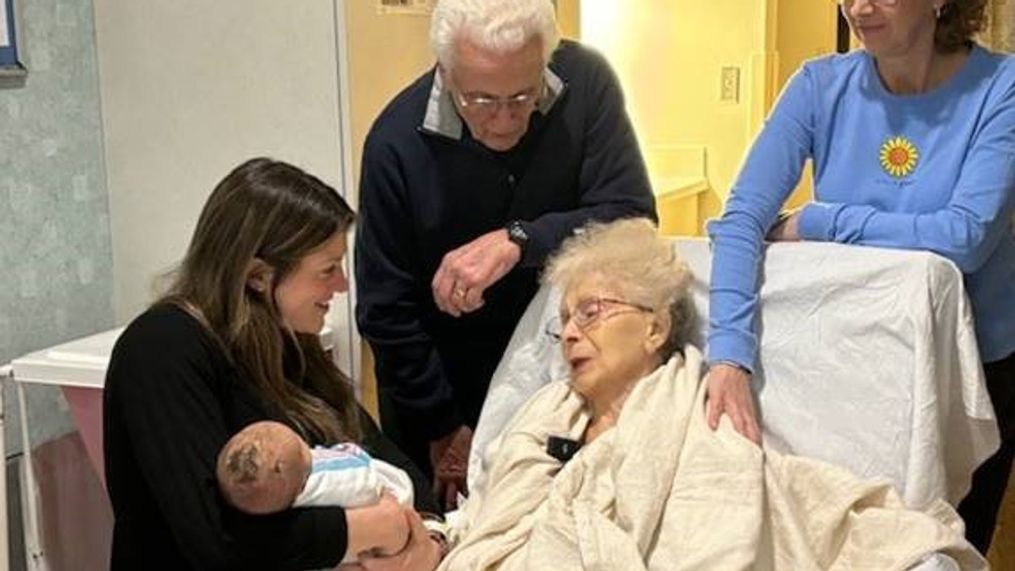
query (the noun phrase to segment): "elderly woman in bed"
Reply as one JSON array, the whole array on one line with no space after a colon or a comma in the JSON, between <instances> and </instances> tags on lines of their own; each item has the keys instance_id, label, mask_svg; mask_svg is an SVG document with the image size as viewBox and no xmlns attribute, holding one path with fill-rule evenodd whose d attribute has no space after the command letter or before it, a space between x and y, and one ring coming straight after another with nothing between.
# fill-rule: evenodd
<instances>
[{"instance_id":1,"label":"elderly woman in bed","mask_svg":"<svg viewBox=\"0 0 1015 571\"><path fill-rule=\"evenodd\" d=\"M588 417L578 441L589 443L614 426L628 396L638 381L656 370L684 347L692 324L693 308L688 292L690 274L686 265L678 260L670 244L657 238L654 226L640 218L605 227L593 228L577 239L549 266L546 279L565 290L558 316L547 326L546 334L560 344L570 369L570 388L584 403L583 415ZM638 256L631 256L630 247L641 248Z\"/></svg>"},{"instance_id":2,"label":"elderly woman in bed","mask_svg":"<svg viewBox=\"0 0 1015 571\"><path fill-rule=\"evenodd\" d=\"M983 561L964 541L956 514L943 503L929 506L928 513L905 510L888 485L863 483L839 469L813 461L767 453L735 431L725 417L715 433L705 424L701 353L687 342L693 319L689 271L649 221L627 220L592 227L567 241L549 265L544 278L563 292L558 321L551 323L546 333L559 342L570 369L569 379L543 387L521 409L488 451L491 469L463 507L450 535L453 547L440 570L603 569L907 569L929 552L946 552L965 569L980 569Z\"/></svg>"}]
</instances>

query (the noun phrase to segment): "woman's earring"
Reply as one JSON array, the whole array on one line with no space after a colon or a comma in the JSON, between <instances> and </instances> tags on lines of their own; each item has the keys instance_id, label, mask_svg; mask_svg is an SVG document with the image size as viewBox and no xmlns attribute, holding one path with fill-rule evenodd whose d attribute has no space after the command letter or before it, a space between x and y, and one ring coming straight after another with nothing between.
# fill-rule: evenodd
<instances>
[{"instance_id":1,"label":"woman's earring","mask_svg":"<svg viewBox=\"0 0 1015 571\"><path fill-rule=\"evenodd\" d=\"M273 277L273 271L270 266L258 258L254 258L248 265L247 271L246 284L248 288L261 294L263 294L270 289Z\"/></svg>"},{"instance_id":2,"label":"woman's earring","mask_svg":"<svg viewBox=\"0 0 1015 571\"><path fill-rule=\"evenodd\" d=\"M944 7L940 5L935 8L935 15L936 19L940 19L942 12L942 8Z\"/></svg>"}]
</instances>

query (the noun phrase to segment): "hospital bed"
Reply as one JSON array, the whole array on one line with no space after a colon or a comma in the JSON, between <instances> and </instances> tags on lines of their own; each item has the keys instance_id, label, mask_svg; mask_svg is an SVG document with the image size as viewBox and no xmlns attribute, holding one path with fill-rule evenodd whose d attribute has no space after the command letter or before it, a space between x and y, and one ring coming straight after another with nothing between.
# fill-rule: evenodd
<instances>
[{"instance_id":1,"label":"hospital bed","mask_svg":"<svg viewBox=\"0 0 1015 571\"><path fill-rule=\"evenodd\" d=\"M785 243L768 246L763 269L760 322L761 336L760 360L752 384L761 410L765 444L781 451L816 458L846 467L861 477L890 480L908 505L918 508L940 497L955 505L967 492L973 470L999 446L998 432L985 385L961 274L951 262L932 254L829 244ZM495 372L474 437L469 463L469 488L477 490L489 461L482 454L525 400L545 383L566 377L566 365L558 347L542 332L558 308L560 293L543 286L523 315ZM673 245L694 273L693 296L698 313L697 344L701 348L707 323L710 256L708 242L702 239L676 239ZM917 568L924 571L958 568L951 559L937 553Z\"/></svg>"}]
</instances>

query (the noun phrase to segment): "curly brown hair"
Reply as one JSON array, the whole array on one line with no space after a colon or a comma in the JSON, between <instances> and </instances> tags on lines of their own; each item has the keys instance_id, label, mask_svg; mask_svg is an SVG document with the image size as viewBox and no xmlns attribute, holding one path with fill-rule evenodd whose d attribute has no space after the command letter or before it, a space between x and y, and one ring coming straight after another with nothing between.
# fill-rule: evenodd
<instances>
[{"instance_id":1,"label":"curly brown hair","mask_svg":"<svg viewBox=\"0 0 1015 571\"><path fill-rule=\"evenodd\" d=\"M947 0L942 7L935 32L935 46L940 52L949 53L957 51L968 45L974 36L984 28L987 16L986 11L988 0Z\"/></svg>"}]
</instances>

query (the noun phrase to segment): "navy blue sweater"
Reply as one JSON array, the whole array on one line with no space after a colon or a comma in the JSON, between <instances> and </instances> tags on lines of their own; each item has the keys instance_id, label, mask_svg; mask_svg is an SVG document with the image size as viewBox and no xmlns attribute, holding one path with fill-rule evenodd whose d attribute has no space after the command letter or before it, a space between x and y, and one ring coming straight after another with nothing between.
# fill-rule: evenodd
<instances>
[{"instance_id":1,"label":"navy blue sweater","mask_svg":"<svg viewBox=\"0 0 1015 571\"><path fill-rule=\"evenodd\" d=\"M498 154L472 139L463 123L459 137L423 127L436 71L430 70L399 94L378 117L367 138L363 157L356 250L357 318L361 332L374 349L379 387L394 400L400 420L434 440L461 424L475 425L490 378L517 322L538 287L538 272L547 256L577 227L593 219L603 221L632 216L655 217L654 202L645 168L616 77L601 56L573 42L563 42L552 58L549 70L565 83L548 113L534 112L527 133L513 150ZM531 239L521 263L484 293L485 307L458 319L437 311L429 286L444 254L513 220L521 220Z\"/></svg>"}]
</instances>

